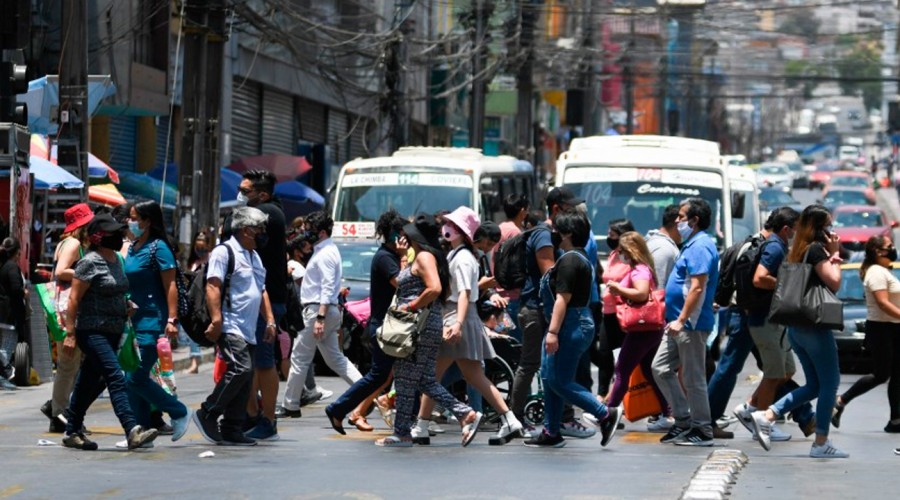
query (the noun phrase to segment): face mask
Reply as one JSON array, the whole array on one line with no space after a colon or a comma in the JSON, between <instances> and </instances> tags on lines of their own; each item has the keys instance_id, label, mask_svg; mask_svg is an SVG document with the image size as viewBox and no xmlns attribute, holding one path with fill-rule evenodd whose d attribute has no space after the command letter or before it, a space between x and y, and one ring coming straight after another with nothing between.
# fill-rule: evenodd
<instances>
[{"instance_id":1,"label":"face mask","mask_svg":"<svg viewBox=\"0 0 900 500\"><path fill-rule=\"evenodd\" d=\"M308 242L313 245L318 242L320 238L319 237L318 233L314 233L311 231L305 231L305 237Z\"/></svg>"},{"instance_id":2,"label":"face mask","mask_svg":"<svg viewBox=\"0 0 900 500\"><path fill-rule=\"evenodd\" d=\"M617 238L615 239L607 238L606 243L610 250L615 250L618 248L619 244L619 239Z\"/></svg>"},{"instance_id":3,"label":"face mask","mask_svg":"<svg viewBox=\"0 0 900 500\"><path fill-rule=\"evenodd\" d=\"M256 235L255 240L256 248L259 249L264 248L267 244L269 240L268 234L263 232Z\"/></svg>"},{"instance_id":4,"label":"face mask","mask_svg":"<svg viewBox=\"0 0 900 500\"><path fill-rule=\"evenodd\" d=\"M897 260L898 258L898 250L894 247L887 251L886 257L892 262Z\"/></svg>"},{"instance_id":5,"label":"face mask","mask_svg":"<svg viewBox=\"0 0 900 500\"><path fill-rule=\"evenodd\" d=\"M237 206L242 207L247 206L248 202L249 202L249 198L244 195L245 194L239 192L237 195L236 200Z\"/></svg>"},{"instance_id":6,"label":"face mask","mask_svg":"<svg viewBox=\"0 0 900 500\"><path fill-rule=\"evenodd\" d=\"M551 241L554 248L559 248L561 244L562 240L562 236L560 233L556 232L552 232L551 235Z\"/></svg>"},{"instance_id":7,"label":"face mask","mask_svg":"<svg viewBox=\"0 0 900 500\"><path fill-rule=\"evenodd\" d=\"M301 259L304 261L308 262L311 258L313 254L313 252L311 251L309 252L301 252Z\"/></svg>"},{"instance_id":8,"label":"face mask","mask_svg":"<svg viewBox=\"0 0 900 500\"><path fill-rule=\"evenodd\" d=\"M209 251L206 249L195 249L195 252L198 257L202 258L208 255Z\"/></svg>"},{"instance_id":9,"label":"face mask","mask_svg":"<svg viewBox=\"0 0 900 500\"><path fill-rule=\"evenodd\" d=\"M117 233L105 236L100 240L100 246L105 248L118 251L122 248L124 241L124 236L120 233Z\"/></svg>"},{"instance_id":10,"label":"face mask","mask_svg":"<svg viewBox=\"0 0 900 500\"><path fill-rule=\"evenodd\" d=\"M690 237L693 233L693 229L686 220L678 223L677 228L680 235L682 239L682 242L686 242Z\"/></svg>"},{"instance_id":11,"label":"face mask","mask_svg":"<svg viewBox=\"0 0 900 500\"><path fill-rule=\"evenodd\" d=\"M441 231L444 238L449 242L454 242L463 235L457 230L455 226L448 224L444 224Z\"/></svg>"},{"instance_id":12,"label":"face mask","mask_svg":"<svg viewBox=\"0 0 900 500\"><path fill-rule=\"evenodd\" d=\"M144 231L140 226L138 221L128 221L128 227L129 231L136 237L134 238L139 238L143 235Z\"/></svg>"}]
</instances>

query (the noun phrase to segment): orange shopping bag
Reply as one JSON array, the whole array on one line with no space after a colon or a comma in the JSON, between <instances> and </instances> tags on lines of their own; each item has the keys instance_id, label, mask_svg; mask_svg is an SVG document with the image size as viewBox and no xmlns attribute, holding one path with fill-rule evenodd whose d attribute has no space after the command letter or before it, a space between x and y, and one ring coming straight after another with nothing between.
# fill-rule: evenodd
<instances>
[{"instance_id":1,"label":"orange shopping bag","mask_svg":"<svg viewBox=\"0 0 900 500\"><path fill-rule=\"evenodd\" d=\"M646 379L640 366L636 366L629 378L629 388L623 400L625 417L631 422L635 422L644 418L662 413L661 404L650 382Z\"/></svg>"}]
</instances>

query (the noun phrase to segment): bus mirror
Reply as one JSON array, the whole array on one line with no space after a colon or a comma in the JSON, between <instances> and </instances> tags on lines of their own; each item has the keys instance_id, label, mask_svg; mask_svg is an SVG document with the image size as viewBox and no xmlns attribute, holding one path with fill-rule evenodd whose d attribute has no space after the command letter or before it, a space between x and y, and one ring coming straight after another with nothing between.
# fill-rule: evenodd
<instances>
[{"instance_id":1,"label":"bus mirror","mask_svg":"<svg viewBox=\"0 0 900 500\"><path fill-rule=\"evenodd\" d=\"M746 197L746 193L736 192L732 192L732 218L742 219L744 217Z\"/></svg>"}]
</instances>

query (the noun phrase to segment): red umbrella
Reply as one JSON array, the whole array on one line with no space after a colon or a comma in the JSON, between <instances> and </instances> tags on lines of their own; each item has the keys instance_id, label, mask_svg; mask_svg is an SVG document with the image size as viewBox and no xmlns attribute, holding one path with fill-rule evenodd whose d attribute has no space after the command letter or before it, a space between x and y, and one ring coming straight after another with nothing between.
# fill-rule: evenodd
<instances>
[{"instance_id":1,"label":"red umbrella","mask_svg":"<svg viewBox=\"0 0 900 500\"><path fill-rule=\"evenodd\" d=\"M263 170L268 171L274 174L279 182L289 180L293 180L309 171L312 167L305 157L280 154L263 154L265 155L244 157L234 162L227 167L231 170L241 173L251 170Z\"/></svg>"}]
</instances>

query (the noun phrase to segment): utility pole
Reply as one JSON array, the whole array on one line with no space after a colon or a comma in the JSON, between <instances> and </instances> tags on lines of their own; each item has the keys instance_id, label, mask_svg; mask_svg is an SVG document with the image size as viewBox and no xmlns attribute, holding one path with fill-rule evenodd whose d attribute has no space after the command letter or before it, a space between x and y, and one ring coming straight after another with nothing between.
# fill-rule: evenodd
<instances>
[{"instance_id":1,"label":"utility pole","mask_svg":"<svg viewBox=\"0 0 900 500\"><path fill-rule=\"evenodd\" d=\"M409 119L406 72L408 65L408 50L407 36L410 32L409 23L405 22L409 9L413 8L408 0L403 0L397 2L394 13L393 26L397 37L388 43L385 71L385 82L388 90L388 94L386 107L390 122L391 145L390 150L395 151L409 143Z\"/></svg>"},{"instance_id":2,"label":"utility pole","mask_svg":"<svg viewBox=\"0 0 900 500\"><path fill-rule=\"evenodd\" d=\"M181 20L184 39L184 51L182 103L182 145L181 160L178 175L178 201L177 214L179 222L179 243L189 244L193 234L197 232L199 220L196 216L196 210L199 205L199 179L194 179L202 174L204 143L203 139L205 130L204 95L206 88L206 59L207 13L210 7L210 0L194 0L184 7L185 17Z\"/></svg>"},{"instance_id":3,"label":"utility pole","mask_svg":"<svg viewBox=\"0 0 900 500\"><path fill-rule=\"evenodd\" d=\"M215 229L218 224L218 219L220 192L220 153L219 146L223 76L222 65L226 35L226 9L225 0L211 0L207 15L206 52L204 107L205 129L204 151L200 177L202 181L197 192L197 202L194 211L194 219L200 228Z\"/></svg>"},{"instance_id":4,"label":"utility pole","mask_svg":"<svg viewBox=\"0 0 900 500\"><path fill-rule=\"evenodd\" d=\"M634 132L634 85L633 62L633 57L635 46L635 1L632 0L629 15L629 40L626 49L626 54L623 60L623 76L625 87L626 129L626 134L631 136Z\"/></svg>"},{"instance_id":5,"label":"utility pole","mask_svg":"<svg viewBox=\"0 0 900 500\"><path fill-rule=\"evenodd\" d=\"M533 142L534 133L532 122L532 114L534 87L533 78L534 54L534 32L537 16L534 0L529 0L520 4L520 39L519 46L520 54L523 60L516 73L517 103L516 132L516 144L518 157L533 162L534 151Z\"/></svg>"},{"instance_id":6,"label":"utility pole","mask_svg":"<svg viewBox=\"0 0 900 500\"><path fill-rule=\"evenodd\" d=\"M476 0L474 13L475 23L472 88L470 102L469 146L475 148L483 148L484 138L485 103L487 80L483 74L487 66L487 59L488 51L486 34L488 21L493 11L493 0Z\"/></svg>"},{"instance_id":7,"label":"utility pole","mask_svg":"<svg viewBox=\"0 0 900 500\"><path fill-rule=\"evenodd\" d=\"M88 85L88 52L87 35L88 17L87 0L65 0L62 5L61 36L65 42L61 53L59 83L59 107L58 122L60 127L57 156L59 165L85 181L88 179L87 170L87 163L89 128L89 119L87 107ZM86 201L88 187L86 182L80 194L81 201Z\"/></svg>"},{"instance_id":8,"label":"utility pole","mask_svg":"<svg viewBox=\"0 0 900 500\"><path fill-rule=\"evenodd\" d=\"M594 6L595 0L587 0L587 9L583 21L583 27L584 37L583 46L587 51L584 64L585 102L583 129L583 136L589 136L595 135L598 131L596 127L596 110L599 93L597 92L596 85L594 30Z\"/></svg>"}]
</instances>

